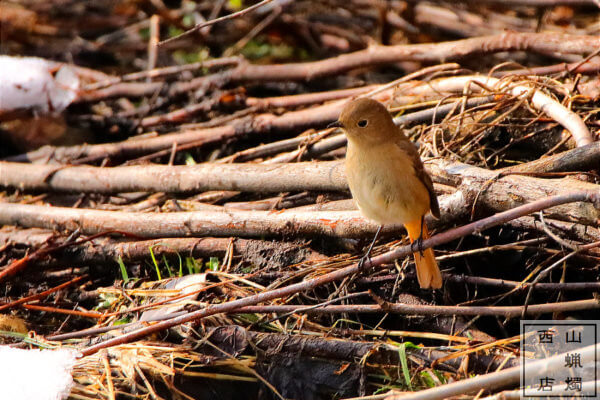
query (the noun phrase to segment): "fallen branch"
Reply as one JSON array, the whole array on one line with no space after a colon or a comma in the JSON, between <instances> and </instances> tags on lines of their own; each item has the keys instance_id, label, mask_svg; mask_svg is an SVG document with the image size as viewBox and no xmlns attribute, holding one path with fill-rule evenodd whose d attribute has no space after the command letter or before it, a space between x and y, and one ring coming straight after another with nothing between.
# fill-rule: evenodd
<instances>
[{"instance_id":1,"label":"fallen branch","mask_svg":"<svg viewBox=\"0 0 600 400\"><path fill-rule=\"evenodd\" d=\"M0 185L27 191L47 191L108 194L130 192L194 193L212 190L218 190L265 193L299 191L348 191L343 164L337 160L332 162L268 163L254 164L244 163L232 164L208 163L191 166L144 165L117 167L65 166L0 162ZM518 178L509 176L513 173L538 173L585 170L592 168L600 161L600 143L593 144L528 163L493 171L465 164L440 160L432 160L426 163L429 171L438 182L458 186L466 177L487 180L494 176L520 179L534 192L556 191L554 180L528 177ZM323 140L314 149L320 151L334 148L346 140L340 135ZM596 186L581 182L592 190Z\"/></svg>"},{"instance_id":2,"label":"fallen branch","mask_svg":"<svg viewBox=\"0 0 600 400\"><path fill-rule=\"evenodd\" d=\"M538 173L559 172L582 171L587 171L591 169L596 169L600 163L600 142L596 142L550 156L522 164L504 168L497 172L508 173L516 172L523 173Z\"/></svg>"},{"instance_id":3,"label":"fallen branch","mask_svg":"<svg viewBox=\"0 0 600 400\"><path fill-rule=\"evenodd\" d=\"M0 162L0 185L7 187L16 187L22 190L103 193L138 192L195 193L212 190L276 192L312 190L317 191L333 191L348 190L343 166L339 163L253 164L249 163L233 164L201 164L192 166L141 165L107 168L80 166L61 166L42 164L29 164Z\"/></svg>"},{"instance_id":4,"label":"fallen branch","mask_svg":"<svg viewBox=\"0 0 600 400\"><path fill-rule=\"evenodd\" d=\"M78 229L84 234L90 235L106 231L125 231L136 236L148 238L203 236L239 236L243 237L284 236L313 236L358 237L374 234L378 227L375 223L364 218L358 211L338 212L298 212L290 211L280 212L236 210L165 213L135 213L61 207L51 207L32 205L3 203L0 212L0 225L14 225L31 228L41 228L72 231ZM385 228L384 232L397 231L402 227L390 225Z\"/></svg>"},{"instance_id":5,"label":"fallen branch","mask_svg":"<svg viewBox=\"0 0 600 400\"><path fill-rule=\"evenodd\" d=\"M365 360L369 363L374 363L395 366L400 365L398 347L382 343L373 343L351 340L315 337L306 335L295 335L257 332L245 330L235 326L225 326L210 330L206 339L216 346L230 346L233 342L239 350L238 353L255 348L265 351L276 349L283 353L298 356L315 357L353 362L359 360ZM478 354L473 354L466 361L465 357L459 357L442 362L438 366L445 369L456 370L461 368L461 362L468 362L468 370L482 372L501 367L503 358ZM447 352L430 349L422 349L412 348L407 350L408 356L425 361L429 365L436 359L448 356ZM516 363L509 362L509 367Z\"/></svg>"},{"instance_id":6,"label":"fallen branch","mask_svg":"<svg viewBox=\"0 0 600 400\"><path fill-rule=\"evenodd\" d=\"M242 61L242 58L235 56L231 57L226 57L181 65L176 65L131 73L121 76L102 77L96 83L85 85L81 91L88 92L108 86L117 84L122 82L138 80L148 78L153 79L181 73L188 71L193 71L205 69L211 69L228 66L236 65Z\"/></svg>"},{"instance_id":7,"label":"fallen branch","mask_svg":"<svg viewBox=\"0 0 600 400\"><path fill-rule=\"evenodd\" d=\"M55 251L51 256L59 261L66 261L84 264L99 264L112 263L120 258L125 262L145 260L153 254L158 260L164 256L223 257L229 249L236 255L241 255L243 259L250 260L256 265L261 265L268 258L272 267L285 261L292 263L325 258L308 247L297 243L279 242L274 243L270 241L236 238L167 238L139 241L124 241L107 237L103 237L89 242L73 245L60 251ZM32 229L18 229L11 227L5 227L0 230L0 244L25 245L33 247L43 246L54 234L52 230ZM261 263L260 257L264 257Z\"/></svg>"},{"instance_id":8,"label":"fallen branch","mask_svg":"<svg viewBox=\"0 0 600 400\"><path fill-rule=\"evenodd\" d=\"M426 217L428 221L428 226L434 228L447 226L448 224L468 217L468 211L472 206L472 193L466 197L459 191L451 195L439 197L442 211L441 219L437 220L431 219ZM575 239L583 242L600 240L600 234L597 230L591 229L589 225L546 218L546 224L551 227L559 230L571 237ZM309 205L294 208L298 211L344 211L357 209L356 205L352 199L347 199ZM545 233L542 225L536 217L532 216L524 216L507 222L508 225L520 230L529 230L543 232ZM571 208L568 204L560 207ZM484 205L478 201L479 206Z\"/></svg>"},{"instance_id":9,"label":"fallen branch","mask_svg":"<svg viewBox=\"0 0 600 400\"><path fill-rule=\"evenodd\" d=\"M69 281L52 288L30 296L23 297L18 300L6 303L0 304L0 311L10 309L20 305L28 303L47 297L51 294L64 289L79 282L88 276L84 275L83 276L79 276Z\"/></svg>"},{"instance_id":10,"label":"fallen branch","mask_svg":"<svg viewBox=\"0 0 600 400\"><path fill-rule=\"evenodd\" d=\"M437 62L445 62L467 58L476 55L510 51L553 52L571 54L585 54L595 52L600 45L600 39L595 36L557 34L551 33L524 33L506 32L501 34L447 42L435 43L387 46L375 45L363 50L323 60L311 62L263 65L241 64L235 68L231 78L233 82L299 80L309 81L319 78L330 76L354 69L404 61ZM177 84L191 90L197 87L203 77L184 83Z\"/></svg>"},{"instance_id":11,"label":"fallen branch","mask_svg":"<svg viewBox=\"0 0 600 400\"><path fill-rule=\"evenodd\" d=\"M457 283L492 287L501 290L517 290L521 292L529 290L532 286L537 291L546 291L550 292L563 291L573 291L577 292L588 291L596 291L600 290L600 282L546 282L536 283L534 287L529 283L477 276L472 276L443 273L443 277L444 281L451 281ZM363 285L379 285L384 282L395 282L398 278L397 273L388 275L359 279L357 283ZM408 271L405 276L416 280L416 274ZM510 249L519 250L520 246L505 245ZM501 247L502 245L493 247Z\"/></svg>"},{"instance_id":12,"label":"fallen branch","mask_svg":"<svg viewBox=\"0 0 600 400\"><path fill-rule=\"evenodd\" d=\"M523 306L444 306L409 304L383 302L382 304L374 304L330 305L319 307L288 305L273 305L249 306L236 309L233 313L293 313L307 314L382 313L386 313L406 315L439 315L476 316L481 315L505 317L515 317L523 315L537 315L558 312L579 311L600 308L600 303L595 299L582 300Z\"/></svg>"},{"instance_id":13,"label":"fallen branch","mask_svg":"<svg viewBox=\"0 0 600 400\"><path fill-rule=\"evenodd\" d=\"M455 203L455 206L464 207L470 211L472 215L480 211L489 212L497 212L509 209L538 199L543 196L562 193L584 189L596 192L600 191L597 185L569 178L555 179L544 179L518 175L509 175L498 172L459 163L449 162L442 160L436 160L425 164L435 182L441 183L457 187L465 200L463 204ZM589 204L579 204L559 207L548 211L547 215L558 220L567 221L574 221L582 224L597 226L600 215L600 210Z\"/></svg>"},{"instance_id":14,"label":"fallen branch","mask_svg":"<svg viewBox=\"0 0 600 400\"><path fill-rule=\"evenodd\" d=\"M74 160L82 159L78 162L90 162L107 158L127 158L171 148L174 143L181 144L194 143L198 146L209 143L228 140L238 135L243 136L243 132L239 134L234 125L221 127L192 130L148 138L111 143L91 145L86 144L73 146L57 147L48 145L24 154L7 157L6 160L20 162L40 162L44 163L52 161L69 164Z\"/></svg>"},{"instance_id":15,"label":"fallen branch","mask_svg":"<svg viewBox=\"0 0 600 400\"><path fill-rule=\"evenodd\" d=\"M0 163L0 184L26 190L111 193L143 191L148 192L168 192L181 193L214 190L255 192L324 191L335 191L348 190L342 162L333 162L277 164L202 164L194 166L165 166L151 165L107 168L91 167L68 167L49 165L10 163ZM435 182L455 187L462 193L461 201L454 199L451 207L455 209L471 209L475 206L492 212L502 211L537 199L544 196L583 189L597 191L598 185L567 178L559 179L544 179L492 171L465 164L436 159L425 163ZM143 214L147 224L159 220L180 223L185 221L199 228L204 220L210 226L209 216L215 218L215 224L226 223L242 223L236 217L246 217L256 222L264 219L258 214L237 214L231 210L231 214L215 213L197 213L185 218L175 214ZM552 210L548 217L573 221L596 226L600 215L599 211L588 205L568 205ZM73 225L76 217L82 210L63 210L56 208L45 212L68 225ZM135 226L139 225L136 215L112 217L108 214L98 214L102 221L131 221ZM309 223L310 217L306 215L297 220L291 217L285 217L295 227L297 222ZM15 211L0 210L0 221L11 221L14 217L7 216ZM172 231L166 236L185 236L187 231L182 224L176 232ZM158 233L157 226L144 231L152 237ZM328 225L338 218L322 214ZM349 216L341 216L339 223L347 227ZM45 225L24 225L30 227L43 227L52 229L47 220ZM110 222L104 230L123 229L113 226ZM447 212L453 215L461 215L448 207ZM21 206L24 213L32 206ZM222 235L222 233L205 233L209 235Z\"/></svg>"}]
</instances>

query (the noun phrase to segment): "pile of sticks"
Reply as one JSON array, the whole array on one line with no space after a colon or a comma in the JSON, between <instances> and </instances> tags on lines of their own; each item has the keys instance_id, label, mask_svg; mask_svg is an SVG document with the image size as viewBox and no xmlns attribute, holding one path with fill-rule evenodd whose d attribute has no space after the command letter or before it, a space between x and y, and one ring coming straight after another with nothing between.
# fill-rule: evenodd
<instances>
[{"instance_id":1,"label":"pile of sticks","mask_svg":"<svg viewBox=\"0 0 600 400\"><path fill-rule=\"evenodd\" d=\"M325 376L298 377L304 391L310 381L340 375L353 384L336 388L343 397L381 393L367 398L395 398L391 390L427 389L408 398L438 398L506 387L506 374L477 382L467 379L460 386L442 385L449 380L517 365L518 318L580 315L600 307L592 292L600 290L598 277L600 197L597 170L600 160L598 105L599 37L589 15L599 15L593 1L568 6L518 3L517 18L500 6L360 2L358 9L332 1L307 12L310 3L271 0L228 14L226 2L198 2L193 12L153 2L137 14L151 15L147 20L109 13L101 18L112 33L96 34L87 47L125 57L126 72L116 73L71 64L82 84L76 100L60 118L67 136L85 130L94 133L94 144L49 144L31 149L16 137L15 123L38 118L31 112L0 116L6 144L0 168L0 278L6 285L0 309L13 311L37 333L39 342L60 345L75 342L83 355L74 372L76 395L114 398L118 391L135 393L136 382L157 399L166 391L187 392L172 379L238 380L262 396L292 398L298 395L283 378L286 362L274 356L297 356L300 366L314 359L337 366ZM349 195L343 164L345 135L325 126L336 119L345 103L361 95L382 101L418 147L438 194L442 218L427 222L436 231L422 246L435 248L446 285L436 292L418 290L403 227L386 225L369 261L361 266L356 262L379 226L360 215ZM55 39L48 52L84 27L73 26L61 35L44 9L15 7L8 39L19 33L26 10L35 16L24 46L35 52L40 35ZM212 58L173 66L176 52L198 47L198 39ZM311 61L295 55L281 63L271 54L281 42L310 50ZM162 42L165 26L183 27L186 14L208 17L186 33ZM251 47L259 39L268 42L270 55L253 63ZM95 374L106 386L94 388L88 377ZM134 72L134 59L145 61L145 70ZM313 389L320 396L334 395L335 389ZM128 20L127 28L111 28L119 18ZM282 34L282 27L293 27L293 40ZM399 337L420 344L407 349ZM448 35L462 39L432 42ZM147 26L149 39L138 35ZM201 280L186 281L188 272Z\"/></svg>"}]
</instances>

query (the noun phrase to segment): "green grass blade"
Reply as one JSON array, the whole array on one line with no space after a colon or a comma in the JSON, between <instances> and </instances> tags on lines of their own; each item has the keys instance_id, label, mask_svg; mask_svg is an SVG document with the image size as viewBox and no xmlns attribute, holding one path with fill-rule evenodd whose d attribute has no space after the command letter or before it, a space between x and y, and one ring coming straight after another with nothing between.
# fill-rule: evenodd
<instances>
[{"instance_id":1,"label":"green grass blade","mask_svg":"<svg viewBox=\"0 0 600 400\"><path fill-rule=\"evenodd\" d=\"M117 262L120 268L120 270L124 284L126 284L128 283L130 279L129 278L128 273L121 256L119 256Z\"/></svg>"},{"instance_id":2,"label":"green grass blade","mask_svg":"<svg viewBox=\"0 0 600 400\"><path fill-rule=\"evenodd\" d=\"M403 376L406 384L410 391L413 391L411 382L410 371L408 367L408 363L406 353L406 343L402 343L398 348L399 356L401 364Z\"/></svg>"}]
</instances>

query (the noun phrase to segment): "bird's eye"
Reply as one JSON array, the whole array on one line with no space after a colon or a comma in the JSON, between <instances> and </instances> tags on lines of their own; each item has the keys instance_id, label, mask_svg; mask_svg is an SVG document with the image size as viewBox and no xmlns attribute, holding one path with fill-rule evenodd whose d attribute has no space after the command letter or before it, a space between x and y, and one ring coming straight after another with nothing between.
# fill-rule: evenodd
<instances>
[{"instance_id":1,"label":"bird's eye","mask_svg":"<svg viewBox=\"0 0 600 400\"><path fill-rule=\"evenodd\" d=\"M368 121L365 119L361 120L359 120L357 124L359 127L363 128L367 126L368 125Z\"/></svg>"}]
</instances>

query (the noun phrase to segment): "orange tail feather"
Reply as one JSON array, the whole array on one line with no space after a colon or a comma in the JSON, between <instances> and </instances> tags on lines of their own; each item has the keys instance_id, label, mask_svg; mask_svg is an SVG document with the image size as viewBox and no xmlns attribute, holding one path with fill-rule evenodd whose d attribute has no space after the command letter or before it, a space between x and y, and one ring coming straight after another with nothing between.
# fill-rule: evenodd
<instances>
[{"instance_id":1,"label":"orange tail feather","mask_svg":"<svg viewBox=\"0 0 600 400\"><path fill-rule=\"evenodd\" d=\"M440 270L435 259L433 250L430 248L423 250L423 255L418 251L413 253L415 261L417 276L420 287L426 289L426 288L439 289L442 285L442 279ZM418 239L421 233L421 219L404 224L411 242L412 243L417 239ZM429 235L426 224L423 224L423 239L429 238Z\"/></svg>"}]
</instances>

